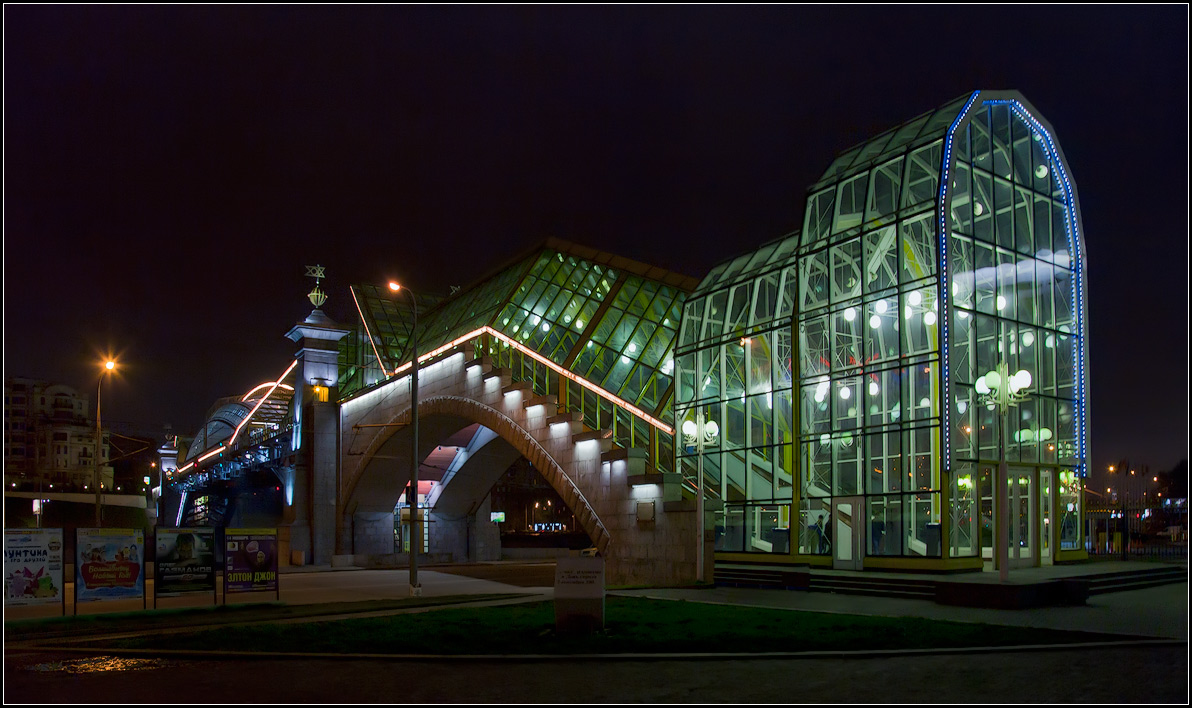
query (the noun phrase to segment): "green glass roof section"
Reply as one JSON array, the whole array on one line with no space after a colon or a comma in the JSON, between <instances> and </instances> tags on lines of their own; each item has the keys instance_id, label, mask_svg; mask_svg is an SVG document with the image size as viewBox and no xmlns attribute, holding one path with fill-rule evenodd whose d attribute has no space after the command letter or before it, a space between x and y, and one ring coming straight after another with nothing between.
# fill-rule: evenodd
<instances>
[{"instance_id":1,"label":"green glass roof section","mask_svg":"<svg viewBox=\"0 0 1192 708\"><path fill-rule=\"evenodd\" d=\"M486 325L548 359L647 411L655 411L663 404L671 382L673 351L684 300L697 283L696 279L557 239L551 239L474 285L458 291L429 307L419 297L418 350L425 353ZM388 372L409 358L410 303L376 286L354 286L361 310ZM357 360L372 358L374 370L380 372L366 334L360 326L358 336L346 337L341 348L341 366L349 349ZM341 374L341 395L349 395L365 386L361 375L347 385ZM357 368L368 367L366 359Z\"/></svg>"},{"instance_id":2,"label":"green glass roof section","mask_svg":"<svg viewBox=\"0 0 1192 708\"><path fill-rule=\"evenodd\" d=\"M687 299L685 305L682 334L677 348L682 352L693 346L702 346L722 338L748 336L756 330L770 327L774 321L788 319L793 315L800 234L795 232L763 245L757 249L723 262L714 267Z\"/></svg>"}]
</instances>

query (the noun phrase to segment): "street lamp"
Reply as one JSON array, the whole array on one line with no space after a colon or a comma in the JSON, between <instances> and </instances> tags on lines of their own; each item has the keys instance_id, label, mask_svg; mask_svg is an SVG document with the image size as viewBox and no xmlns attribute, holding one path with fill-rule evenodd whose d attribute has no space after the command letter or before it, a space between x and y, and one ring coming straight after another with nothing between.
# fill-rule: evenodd
<instances>
[{"instance_id":1,"label":"street lamp","mask_svg":"<svg viewBox=\"0 0 1192 708\"><path fill-rule=\"evenodd\" d=\"M999 414L998 452L999 456L998 476L995 480L997 511L997 556L1000 582L1008 581L1009 527L1008 468L1005 449L1006 422L1008 410L1026 398L1025 390L1030 386L1032 381L1030 373L1024 369L1010 376L1008 363L998 362L996 369L988 372L977 380L974 387L981 400L991 409L996 408Z\"/></svg>"},{"instance_id":2,"label":"street lamp","mask_svg":"<svg viewBox=\"0 0 1192 708\"><path fill-rule=\"evenodd\" d=\"M411 363L411 419L412 441L411 445L410 518L411 530L409 562L409 580L411 596L418 597L422 594L418 576L417 554L421 544L418 499L419 466L418 441L418 391L419 369L416 335L418 306L414 292L406 287L403 292L409 293L412 303L412 324L409 338L412 352ZM392 292L398 293L403 290L401 284L390 280L389 287Z\"/></svg>"},{"instance_id":3,"label":"street lamp","mask_svg":"<svg viewBox=\"0 0 1192 708\"><path fill-rule=\"evenodd\" d=\"M108 360L103 364L104 368L101 372L97 390L97 413L94 460L95 512L95 527L101 527L101 484L100 461L101 437L101 403L102 385L107 375L115 369L116 361Z\"/></svg>"},{"instance_id":4,"label":"street lamp","mask_svg":"<svg viewBox=\"0 0 1192 708\"><path fill-rule=\"evenodd\" d=\"M697 455L697 564L696 571L697 581L704 581L704 537L705 533L704 510L703 469L703 452L705 445L714 445L719 432L718 424L714 421L704 422L704 415L702 411L696 411L695 420L687 419L682 426L685 447L695 446Z\"/></svg>"}]
</instances>

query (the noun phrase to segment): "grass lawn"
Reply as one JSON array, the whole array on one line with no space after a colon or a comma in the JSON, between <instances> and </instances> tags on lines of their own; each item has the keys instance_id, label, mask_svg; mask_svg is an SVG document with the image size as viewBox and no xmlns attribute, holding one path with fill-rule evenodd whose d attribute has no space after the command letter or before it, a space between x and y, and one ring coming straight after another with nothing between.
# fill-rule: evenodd
<instances>
[{"instance_id":1,"label":"grass lawn","mask_svg":"<svg viewBox=\"0 0 1192 708\"><path fill-rule=\"evenodd\" d=\"M322 621L233 625L104 640L97 644L108 648L226 650L234 651L459 655L468 654L705 653L821 652L890 649L926 649L1067 643L1124 639L1113 635L930 620L819 613L625 597L606 598L604 631L589 635L561 635L555 632L553 602L542 602L478 608L445 608L427 612ZM20 638L40 634L31 623L22 623ZM282 608L256 609L261 617ZM14 638L10 622L8 639Z\"/></svg>"}]
</instances>

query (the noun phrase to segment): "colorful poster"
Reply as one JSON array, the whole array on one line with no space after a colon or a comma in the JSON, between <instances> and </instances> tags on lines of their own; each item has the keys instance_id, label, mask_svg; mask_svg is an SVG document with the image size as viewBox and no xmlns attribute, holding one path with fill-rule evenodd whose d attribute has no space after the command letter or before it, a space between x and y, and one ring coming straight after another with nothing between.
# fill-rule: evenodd
<instances>
[{"instance_id":1,"label":"colorful poster","mask_svg":"<svg viewBox=\"0 0 1192 708\"><path fill-rule=\"evenodd\" d=\"M243 592L266 591L278 591L277 572L278 566L276 529L227 529L225 533L226 550L225 585L225 594Z\"/></svg>"},{"instance_id":2,"label":"colorful poster","mask_svg":"<svg viewBox=\"0 0 1192 708\"><path fill-rule=\"evenodd\" d=\"M157 534L155 573L155 596L170 596L193 592L215 592L215 531L211 528L157 528Z\"/></svg>"},{"instance_id":3,"label":"colorful poster","mask_svg":"<svg viewBox=\"0 0 1192 708\"><path fill-rule=\"evenodd\" d=\"M76 602L81 602L118 599L142 598L144 594L143 556L144 534L142 530L126 529L76 529Z\"/></svg>"},{"instance_id":4,"label":"colorful poster","mask_svg":"<svg viewBox=\"0 0 1192 708\"><path fill-rule=\"evenodd\" d=\"M62 603L64 547L62 529L6 529L4 547L5 589L5 604L10 606L56 604Z\"/></svg>"}]
</instances>

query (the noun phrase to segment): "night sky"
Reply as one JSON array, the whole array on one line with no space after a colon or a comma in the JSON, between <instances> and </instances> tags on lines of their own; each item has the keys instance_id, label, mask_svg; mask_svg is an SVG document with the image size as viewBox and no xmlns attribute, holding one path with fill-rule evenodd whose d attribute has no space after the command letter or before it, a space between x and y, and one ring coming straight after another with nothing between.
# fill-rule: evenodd
<instances>
[{"instance_id":1,"label":"night sky","mask_svg":"<svg viewBox=\"0 0 1192 708\"><path fill-rule=\"evenodd\" d=\"M240 393L283 372L296 348L283 334L310 311L305 264L326 266L327 314L346 322L355 317L347 284L400 278L420 291L447 293L552 235L700 278L715 264L801 227L805 192L840 151L974 89L1019 89L1053 126L1079 191L1088 254L1093 470L1124 457L1161 471L1187 456L1188 443L1188 6L886 6L642 7L4 6L4 372L65 382L94 397L101 355L119 354L122 374L104 387L104 419L191 435L216 397Z\"/></svg>"}]
</instances>

